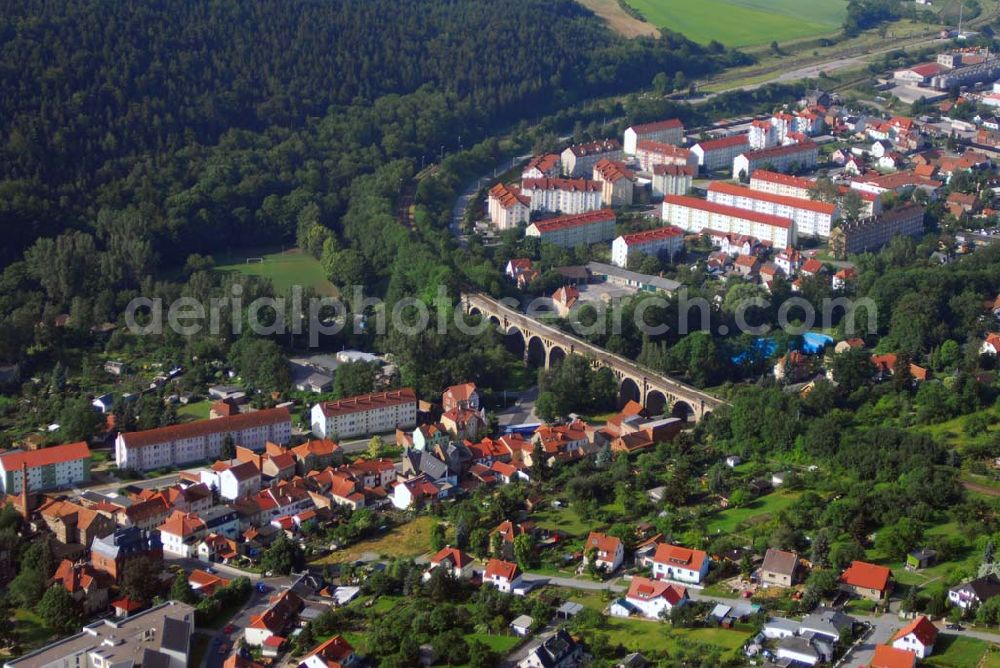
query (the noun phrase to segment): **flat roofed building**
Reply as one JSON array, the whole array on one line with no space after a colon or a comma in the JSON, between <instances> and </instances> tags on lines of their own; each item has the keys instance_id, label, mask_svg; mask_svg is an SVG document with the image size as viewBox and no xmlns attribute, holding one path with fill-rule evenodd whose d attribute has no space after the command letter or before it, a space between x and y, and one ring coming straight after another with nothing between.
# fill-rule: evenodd
<instances>
[{"instance_id":1,"label":"flat roofed building","mask_svg":"<svg viewBox=\"0 0 1000 668\"><path fill-rule=\"evenodd\" d=\"M119 433L116 442L116 463L120 469L147 470L218 458L227 437L231 438L234 444L254 450L263 450L268 441L280 444L289 442L291 435L291 417L287 408L281 407L244 413L208 420L203 420L136 432Z\"/></svg>"},{"instance_id":2,"label":"flat roofed building","mask_svg":"<svg viewBox=\"0 0 1000 668\"><path fill-rule=\"evenodd\" d=\"M412 428L416 425L417 403L415 392L411 387L398 390L356 396L335 401L321 402L314 405L311 412L311 423L314 434L322 438L348 438L392 431L397 428L404 429Z\"/></svg>"},{"instance_id":3,"label":"flat roofed building","mask_svg":"<svg viewBox=\"0 0 1000 668\"><path fill-rule=\"evenodd\" d=\"M175 601L168 601L146 611L121 619L106 619L84 626L81 632L4 663L5 668L118 668L130 666L140 666L152 668L187 668L190 651L190 638L195 626L194 607Z\"/></svg>"},{"instance_id":4,"label":"flat roofed building","mask_svg":"<svg viewBox=\"0 0 1000 668\"><path fill-rule=\"evenodd\" d=\"M575 215L565 216L535 222L528 226L524 235L538 237L542 242L549 243L566 248L572 248L580 244L591 244L609 240L613 238L615 230L615 213L608 208Z\"/></svg>"},{"instance_id":5,"label":"flat roofed building","mask_svg":"<svg viewBox=\"0 0 1000 668\"><path fill-rule=\"evenodd\" d=\"M822 238L828 237L833 223L840 218L840 210L837 204L765 192L726 182L714 182L709 185L707 195L708 201L766 214L792 219L799 234Z\"/></svg>"},{"instance_id":6,"label":"flat roofed building","mask_svg":"<svg viewBox=\"0 0 1000 668\"><path fill-rule=\"evenodd\" d=\"M797 240L795 224L792 219L747 210L686 196L667 196L663 201L662 218L666 223L675 225L688 231L699 232L705 229L715 230L727 234L747 235L770 243L775 247L783 248L796 245Z\"/></svg>"},{"instance_id":7,"label":"flat roofed building","mask_svg":"<svg viewBox=\"0 0 1000 668\"><path fill-rule=\"evenodd\" d=\"M85 442L77 442L30 451L12 450L0 453L0 492L12 495L22 493L22 469L26 470L28 492L35 492L75 485L90 480L90 450Z\"/></svg>"}]
</instances>

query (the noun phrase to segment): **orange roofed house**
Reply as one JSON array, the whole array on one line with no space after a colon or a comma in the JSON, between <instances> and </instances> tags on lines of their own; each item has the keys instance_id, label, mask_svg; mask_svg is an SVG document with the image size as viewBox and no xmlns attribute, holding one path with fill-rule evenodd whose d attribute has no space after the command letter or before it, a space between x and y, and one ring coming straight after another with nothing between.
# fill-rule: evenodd
<instances>
[{"instance_id":1,"label":"orange roofed house","mask_svg":"<svg viewBox=\"0 0 1000 668\"><path fill-rule=\"evenodd\" d=\"M917 656L912 652L900 649L887 645L876 645L873 658L867 668L914 668L917 664Z\"/></svg>"},{"instance_id":2,"label":"orange roofed house","mask_svg":"<svg viewBox=\"0 0 1000 668\"><path fill-rule=\"evenodd\" d=\"M892 585L891 580L892 574L890 569L885 567L860 561L852 561L851 565L843 572L840 578L841 589L849 593L874 601L880 601L886 599L891 590Z\"/></svg>"},{"instance_id":3,"label":"orange roofed house","mask_svg":"<svg viewBox=\"0 0 1000 668\"><path fill-rule=\"evenodd\" d=\"M299 665L302 668L348 668L357 663L357 656L349 642L341 636L337 635L326 641L312 650Z\"/></svg>"},{"instance_id":4,"label":"orange roofed house","mask_svg":"<svg viewBox=\"0 0 1000 668\"><path fill-rule=\"evenodd\" d=\"M115 521L107 515L96 510L84 507L69 501L51 501L39 508L39 513L42 519L55 536L58 541L64 544L72 544L77 543L89 548L95 538L105 537L114 532L116 525Z\"/></svg>"},{"instance_id":5,"label":"orange roofed house","mask_svg":"<svg viewBox=\"0 0 1000 668\"><path fill-rule=\"evenodd\" d=\"M57 568L50 582L63 586L73 599L80 606L84 613L89 614L105 609L108 605L110 578L104 573L94 568L89 564L76 564L64 559Z\"/></svg>"},{"instance_id":6,"label":"orange roofed house","mask_svg":"<svg viewBox=\"0 0 1000 668\"><path fill-rule=\"evenodd\" d=\"M710 566L710 559L704 551L682 547L665 543L658 546L654 555L651 560L653 576L656 580L666 579L695 584L700 584L707 574Z\"/></svg>"},{"instance_id":7,"label":"orange roofed house","mask_svg":"<svg viewBox=\"0 0 1000 668\"><path fill-rule=\"evenodd\" d=\"M245 630L244 637L246 644L256 647L261 647L269 638L280 637L293 626L295 618L304 606L302 599L291 590L286 590L271 599L269 607L262 614L253 616Z\"/></svg>"},{"instance_id":8,"label":"orange roofed house","mask_svg":"<svg viewBox=\"0 0 1000 668\"><path fill-rule=\"evenodd\" d=\"M398 428L408 429L416 426L417 410L417 401L414 389L404 388L398 390L355 396L335 401L321 402L314 405L311 412L311 422L313 433L322 438L340 439L394 431Z\"/></svg>"},{"instance_id":9,"label":"orange roofed house","mask_svg":"<svg viewBox=\"0 0 1000 668\"><path fill-rule=\"evenodd\" d=\"M584 545L584 564L588 563L592 555L595 566L609 573L616 571L621 566L624 556L624 548L621 540L616 537L597 532L591 532L588 536Z\"/></svg>"}]
</instances>

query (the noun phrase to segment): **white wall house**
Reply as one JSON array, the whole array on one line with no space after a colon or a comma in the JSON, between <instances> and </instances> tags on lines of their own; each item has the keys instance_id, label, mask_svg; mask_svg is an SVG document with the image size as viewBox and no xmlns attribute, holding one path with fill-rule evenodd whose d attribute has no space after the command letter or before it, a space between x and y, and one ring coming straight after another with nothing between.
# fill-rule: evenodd
<instances>
[{"instance_id":1,"label":"white wall house","mask_svg":"<svg viewBox=\"0 0 1000 668\"><path fill-rule=\"evenodd\" d=\"M668 165L658 164L652 168L651 193L654 198L662 198L668 195L684 195L690 192L693 184L693 179L697 171L697 166Z\"/></svg>"},{"instance_id":2,"label":"white wall house","mask_svg":"<svg viewBox=\"0 0 1000 668\"><path fill-rule=\"evenodd\" d=\"M649 619L661 619L664 614L669 612L675 607L685 604L688 599L688 593L684 586L659 581L639 576L633 576L630 586L625 599L639 614Z\"/></svg>"},{"instance_id":3,"label":"white wall house","mask_svg":"<svg viewBox=\"0 0 1000 668\"><path fill-rule=\"evenodd\" d=\"M88 445L84 442L77 442L30 451L12 450L0 454L0 492L10 495L20 494L22 490L22 469L26 470L28 491L35 492L72 486L90 480L90 453Z\"/></svg>"},{"instance_id":4,"label":"white wall house","mask_svg":"<svg viewBox=\"0 0 1000 668\"><path fill-rule=\"evenodd\" d=\"M768 241L775 247L782 248L795 245L797 241L796 228L793 220L734 207L686 196L666 196L662 206L662 221L692 232L700 232L706 229L713 230L726 234L748 235L762 241Z\"/></svg>"},{"instance_id":5,"label":"white wall house","mask_svg":"<svg viewBox=\"0 0 1000 668\"><path fill-rule=\"evenodd\" d=\"M513 593L514 589L520 588L522 582L520 569L518 568L517 564L497 559L490 559L487 565L483 575L482 581L484 585L492 586L504 593Z\"/></svg>"},{"instance_id":6,"label":"white wall house","mask_svg":"<svg viewBox=\"0 0 1000 668\"><path fill-rule=\"evenodd\" d=\"M527 224L530 218L530 199L522 194L518 188L500 183L491 188L488 195L488 211L491 222L500 230L512 229L521 224Z\"/></svg>"},{"instance_id":7,"label":"white wall house","mask_svg":"<svg viewBox=\"0 0 1000 668\"><path fill-rule=\"evenodd\" d=\"M732 162L732 179L740 179L742 174L748 179L756 169L766 168L775 171L787 171L794 165L804 168L809 168L815 166L818 160L818 145L810 141L785 145L754 151L742 152L735 157Z\"/></svg>"},{"instance_id":8,"label":"white wall house","mask_svg":"<svg viewBox=\"0 0 1000 668\"><path fill-rule=\"evenodd\" d=\"M651 560L654 580L672 580L694 584L700 584L707 574L710 566L710 559L704 551L685 548L669 544L660 544Z\"/></svg>"},{"instance_id":9,"label":"white wall house","mask_svg":"<svg viewBox=\"0 0 1000 668\"><path fill-rule=\"evenodd\" d=\"M398 390L356 396L335 401L321 402L314 405L311 412L311 422L313 433L321 438L340 439L388 432L399 428L406 429L414 427L416 423L417 403L415 392L411 387Z\"/></svg>"},{"instance_id":10,"label":"white wall house","mask_svg":"<svg viewBox=\"0 0 1000 668\"><path fill-rule=\"evenodd\" d=\"M672 257L684 249L684 231L677 227L666 226L659 228L617 237L612 244L612 263L623 268L627 267L628 256L632 253L640 253L646 255Z\"/></svg>"},{"instance_id":11,"label":"white wall house","mask_svg":"<svg viewBox=\"0 0 1000 668\"><path fill-rule=\"evenodd\" d=\"M611 209L602 209L581 214L552 218L542 221L537 221L528 226L524 235L538 237L542 242L556 245L566 248L572 248L580 244L592 244L609 240L614 236L616 216Z\"/></svg>"},{"instance_id":12,"label":"white wall house","mask_svg":"<svg viewBox=\"0 0 1000 668\"><path fill-rule=\"evenodd\" d=\"M749 148L749 139L747 134L740 134L697 143L690 149L698 157L698 163L702 171L713 171L730 167L734 159Z\"/></svg>"},{"instance_id":13,"label":"white wall house","mask_svg":"<svg viewBox=\"0 0 1000 668\"><path fill-rule=\"evenodd\" d=\"M574 215L598 209L603 206L603 184L589 179L558 179L545 178L541 179L528 179L523 182L522 194L530 200L530 211L558 212L569 215Z\"/></svg>"},{"instance_id":14,"label":"white wall house","mask_svg":"<svg viewBox=\"0 0 1000 668\"><path fill-rule=\"evenodd\" d=\"M892 646L896 648L912 652L920 659L924 659L932 655L938 632L937 627L925 616L919 616L895 635L893 639Z\"/></svg>"}]
</instances>

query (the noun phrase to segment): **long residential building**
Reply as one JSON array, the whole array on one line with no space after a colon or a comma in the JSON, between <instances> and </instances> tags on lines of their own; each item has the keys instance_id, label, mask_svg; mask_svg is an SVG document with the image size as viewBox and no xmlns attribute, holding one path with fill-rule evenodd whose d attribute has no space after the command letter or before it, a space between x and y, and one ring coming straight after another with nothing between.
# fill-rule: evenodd
<instances>
[{"instance_id":1,"label":"long residential building","mask_svg":"<svg viewBox=\"0 0 1000 668\"><path fill-rule=\"evenodd\" d=\"M639 253L647 255L672 257L684 248L684 231L678 227L667 226L659 228L617 237L612 244L612 264L623 268L627 267L628 256L632 253Z\"/></svg>"},{"instance_id":2,"label":"long residential building","mask_svg":"<svg viewBox=\"0 0 1000 668\"><path fill-rule=\"evenodd\" d=\"M702 171L713 171L730 167L736 157L745 152L750 147L748 134L739 134L701 142L694 145L691 150L697 157L699 165Z\"/></svg>"},{"instance_id":3,"label":"long residential building","mask_svg":"<svg viewBox=\"0 0 1000 668\"><path fill-rule=\"evenodd\" d=\"M397 390L356 396L333 401L321 402L314 405L311 412L311 423L313 432L321 438L340 439L389 432L398 428L403 429L413 428L416 424L417 410L417 401L414 389L404 388Z\"/></svg>"},{"instance_id":4,"label":"long residential building","mask_svg":"<svg viewBox=\"0 0 1000 668\"><path fill-rule=\"evenodd\" d=\"M15 659L5 661L4 668L122 668L140 665L144 668L186 668L192 655L190 639L195 627L195 612L192 606L175 601L168 601L145 611L120 619L103 619L84 626L79 633L63 638Z\"/></svg>"},{"instance_id":5,"label":"long residential building","mask_svg":"<svg viewBox=\"0 0 1000 668\"><path fill-rule=\"evenodd\" d=\"M752 236L762 241L770 242L774 247L783 248L796 245L797 240L795 224L791 219L720 204L688 196L667 196L663 201L662 217L664 221L688 231L699 232L706 229L716 230L728 234L740 234Z\"/></svg>"},{"instance_id":6,"label":"long residential building","mask_svg":"<svg viewBox=\"0 0 1000 668\"><path fill-rule=\"evenodd\" d=\"M621 160L623 156L621 145L615 138L571 146L565 149L560 156L563 175L569 177L580 177L590 174L594 166L600 159Z\"/></svg>"},{"instance_id":7,"label":"long residential building","mask_svg":"<svg viewBox=\"0 0 1000 668\"><path fill-rule=\"evenodd\" d=\"M598 209L602 207L603 183L586 179L544 179L525 179L522 185L522 194L528 198L531 211L559 212L570 215Z\"/></svg>"},{"instance_id":8,"label":"long residential building","mask_svg":"<svg viewBox=\"0 0 1000 668\"><path fill-rule=\"evenodd\" d=\"M560 217L535 222L528 226L524 235L537 237L543 242L567 248L572 248L580 244L591 244L611 240L614 236L616 219L614 211L610 209L601 209L580 214Z\"/></svg>"},{"instance_id":9,"label":"long residential building","mask_svg":"<svg viewBox=\"0 0 1000 668\"><path fill-rule=\"evenodd\" d=\"M785 196L761 191L730 183L717 181L711 183L707 192L708 201L794 220L797 233L814 237L827 238L834 222L839 219L840 213L838 205L811 199Z\"/></svg>"},{"instance_id":10,"label":"long residential building","mask_svg":"<svg viewBox=\"0 0 1000 668\"><path fill-rule=\"evenodd\" d=\"M491 222L500 230L512 229L523 223L528 224L531 210L530 203L530 198L522 194L517 187L499 183L490 189L488 197L488 211Z\"/></svg>"},{"instance_id":11,"label":"long residential building","mask_svg":"<svg viewBox=\"0 0 1000 668\"><path fill-rule=\"evenodd\" d=\"M852 222L843 222L831 231L829 242L830 249L839 258L844 260L848 255L878 250L888 244L895 235L918 237L924 233L924 208L914 203L895 207L879 215Z\"/></svg>"},{"instance_id":12,"label":"long residential building","mask_svg":"<svg viewBox=\"0 0 1000 668\"><path fill-rule=\"evenodd\" d=\"M641 171L646 172L652 171L655 165L676 165L698 167L698 157L692 150L677 146L645 140L638 142L638 146L635 156Z\"/></svg>"},{"instance_id":13,"label":"long residential building","mask_svg":"<svg viewBox=\"0 0 1000 668\"><path fill-rule=\"evenodd\" d=\"M804 141L799 143L780 146L755 151L743 152L736 156L732 163L732 179L741 179L741 174L748 178L757 169L766 168L770 170L779 172L788 171L791 167L796 166L807 168L815 166L818 161L818 145L811 141Z\"/></svg>"},{"instance_id":14,"label":"long residential building","mask_svg":"<svg viewBox=\"0 0 1000 668\"><path fill-rule=\"evenodd\" d=\"M790 197L808 199L816 186L816 182L809 179L767 170L758 169L751 173L750 182L750 189Z\"/></svg>"},{"instance_id":15,"label":"long residential building","mask_svg":"<svg viewBox=\"0 0 1000 668\"><path fill-rule=\"evenodd\" d=\"M623 146L625 155L633 155L637 153L638 144L644 140L666 144L681 144L684 140L684 125L678 118L631 126L625 130L623 138Z\"/></svg>"},{"instance_id":16,"label":"long residential building","mask_svg":"<svg viewBox=\"0 0 1000 668\"><path fill-rule=\"evenodd\" d=\"M594 180L602 184L602 201L605 206L630 206L633 201L633 188L635 180L635 174L621 162L603 159L595 163L592 176Z\"/></svg>"},{"instance_id":17,"label":"long residential building","mask_svg":"<svg viewBox=\"0 0 1000 668\"><path fill-rule=\"evenodd\" d=\"M654 165L651 186L652 195L656 198L661 198L667 195L683 195L689 193L693 184L693 179L697 171L697 166L663 165Z\"/></svg>"},{"instance_id":18,"label":"long residential building","mask_svg":"<svg viewBox=\"0 0 1000 668\"><path fill-rule=\"evenodd\" d=\"M116 463L120 469L132 469L140 471L175 466L187 463L219 458L226 438L231 438L234 444L254 450L263 450L268 441L286 445L291 439L291 417L287 408L281 407L256 411L208 420L202 420L143 431L119 433L116 442Z\"/></svg>"},{"instance_id":19,"label":"long residential building","mask_svg":"<svg viewBox=\"0 0 1000 668\"><path fill-rule=\"evenodd\" d=\"M77 442L30 451L12 450L0 453L0 492L10 495L21 493L23 472L27 475L27 491L36 492L75 485L90 480L90 453L88 445L84 442Z\"/></svg>"}]
</instances>

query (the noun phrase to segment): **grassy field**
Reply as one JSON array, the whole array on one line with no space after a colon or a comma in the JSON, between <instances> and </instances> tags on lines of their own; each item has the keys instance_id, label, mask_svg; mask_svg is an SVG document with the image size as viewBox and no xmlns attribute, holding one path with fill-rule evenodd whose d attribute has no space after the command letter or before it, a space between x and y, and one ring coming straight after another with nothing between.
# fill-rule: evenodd
<instances>
[{"instance_id":1,"label":"grassy field","mask_svg":"<svg viewBox=\"0 0 1000 668\"><path fill-rule=\"evenodd\" d=\"M416 557L429 551L431 529L436 520L427 516L421 516L408 523L397 527L376 538L362 541L342 550L337 551L313 563L320 565L355 561L368 552L389 557Z\"/></svg>"},{"instance_id":2,"label":"grassy field","mask_svg":"<svg viewBox=\"0 0 1000 668\"><path fill-rule=\"evenodd\" d=\"M731 508L717 513L708 524L709 533L733 533L740 524L748 523L753 524L766 521L776 513L790 506L799 495L795 493L777 492L757 498L747 505L737 508Z\"/></svg>"},{"instance_id":3,"label":"grassy field","mask_svg":"<svg viewBox=\"0 0 1000 668\"><path fill-rule=\"evenodd\" d=\"M294 285L313 288L319 294L325 296L337 296L336 288L327 280L326 275L318 260L298 249L293 249L282 252L270 252L249 250L240 252L230 257L217 258L216 271L233 272L269 278L279 294L284 294ZM246 259L262 256L264 262L247 264Z\"/></svg>"},{"instance_id":4,"label":"grassy field","mask_svg":"<svg viewBox=\"0 0 1000 668\"><path fill-rule=\"evenodd\" d=\"M502 656L507 654L513 647L519 643L521 639L515 635L503 636L479 633L473 633L465 636L466 641L470 643L474 640L480 641L495 651Z\"/></svg>"},{"instance_id":5,"label":"grassy field","mask_svg":"<svg viewBox=\"0 0 1000 668\"><path fill-rule=\"evenodd\" d=\"M52 638L54 634L46 627L39 616L32 611L22 608L14 609L13 616L14 634L18 640L22 654L42 646ZM0 650L0 656L10 656L5 652Z\"/></svg>"},{"instance_id":6,"label":"grassy field","mask_svg":"<svg viewBox=\"0 0 1000 668\"><path fill-rule=\"evenodd\" d=\"M195 420L208 419L212 402L207 400L203 400L178 407L177 415L185 419Z\"/></svg>"},{"instance_id":7,"label":"grassy field","mask_svg":"<svg viewBox=\"0 0 1000 668\"><path fill-rule=\"evenodd\" d=\"M584 522L571 507L565 506L559 508L548 507L532 514L531 518L539 528L556 529L565 532L571 536L583 538L594 528L590 522Z\"/></svg>"},{"instance_id":8,"label":"grassy field","mask_svg":"<svg viewBox=\"0 0 1000 668\"><path fill-rule=\"evenodd\" d=\"M600 17L614 30L624 36L630 38L640 36L658 36L659 32L654 25L637 19L631 16L622 9L617 0L580 0L580 3Z\"/></svg>"},{"instance_id":9,"label":"grassy field","mask_svg":"<svg viewBox=\"0 0 1000 668\"><path fill-rule=\"evenodd\" d=\"M846 14L847 1L843 0L704 0L694 3L684 0L627 0L629 5L637 10L653 25L682 33L696 42L707 43L713 39L732 47L740 47L818 36L831 35L837 32Z\"/></svg>"},{"instance_id":10,"label":"grassy field","mask_svg":"<svg viewBox=\"0 0 1000 668\"><path fill-rule=\"evenodd\" d=\"M922 661L921 665L942 668L963 668L967 667L990 668L1000 668L1000 651L996 650L997 646L978 639L948 635L941 635L935 645L933 655L927 659Z\"/></svg>"}]
</instances>

